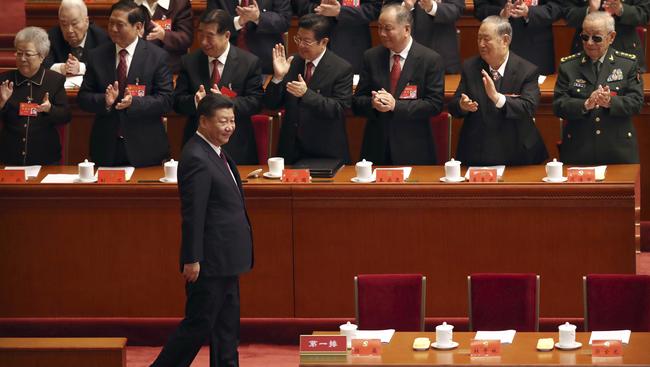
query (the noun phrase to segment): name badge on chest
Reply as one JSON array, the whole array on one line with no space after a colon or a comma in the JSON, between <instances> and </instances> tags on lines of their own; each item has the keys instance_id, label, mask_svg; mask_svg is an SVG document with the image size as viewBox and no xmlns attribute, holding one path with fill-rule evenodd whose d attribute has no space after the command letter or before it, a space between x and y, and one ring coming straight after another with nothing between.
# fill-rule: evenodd
<instances>
[{"instance_id":1,"label":"name badge on chest","mask_svg":"<svg viewBox=\"0 0 650 367\"><path fill-rule=\"evenodd\" d=\"M146 87L145 85L133 84L128 84L127 89L128 93L133 97L144 97L146 94Z\"/></svg>"},{"instance_id":2,"label":"name badge on chest","mask_svg":"<svg viewBox=\"0 0 650 367\"><path fill-rule=\"evenodd\" d=\"M356 8L360 7L360 0L342 0L341 4L346 7L351 7Z\"/></svg>"},{"instance_id":3,"label":"name badge on chest","mask_svg":"<svg viewBox=\"0 0 650 367\"><path fill-rule=\"evenodd\" d=\"M529 7L533 6L537 6L538 4L538 0L524 0L524 3Z\"/></svg>"},{"instance_id":4,"label":"name badge on chest","mask_svg":"<svg viewBox=\"0 0 650 367\"><path fill-rule=\"evenodd\" d=\"M623 74L621 69L619 68L617 68L612 71L612 72L607 78L607 82L610 82L623 80Z\"/></svg>"},{"instance_id":5,"label":"name badge on chest","mask_svg":"<svg viewBox=\"0 0 650 367\"><path fill-rule=\"evenodd\" d=\"M38 115L38 113L37 109L39 105L35 103L24 103L24 102L19 104L19 116L28 117L34 117Z\"/></svg>"},{"instance_id":6,"label":"name badge on chest","mask_svg":"<svg viewBox=\"0 0 650 367\"><path fill-rule=\"evenodd\" d=\"M171 31L172 29L172 20L167 18L164 15L163 18L158 20L152 20L166 31Z\"/></svg>"},{"instance_id":7,"label":"name badge on chest","mask_svg":"<svg viewBox=\"0 0 650 367\"><path fill-rule=\"evenodd\" d=\"M399 99L408 99L412 100L417 99L417 86L415 85L407 85L400 94Z\"/></svg>"}]
</instances>

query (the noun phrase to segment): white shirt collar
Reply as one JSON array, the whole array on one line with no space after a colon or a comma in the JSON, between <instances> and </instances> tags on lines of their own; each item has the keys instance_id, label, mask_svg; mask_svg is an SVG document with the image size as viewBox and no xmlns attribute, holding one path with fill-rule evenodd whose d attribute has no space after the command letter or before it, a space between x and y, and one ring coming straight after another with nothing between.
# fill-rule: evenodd
<instances>
[{"instance_id":1,"label":"white shirt collar","mask_svg":"<svg viewBox=\"0 0 650 367\"><path fill-rule=\"evenodd\" d=\"M508 52L504 61L497 70L498 71L500 76L503 77L504 75L505 70L509 57L509 52ZM489 66L490 70L495 70L490 66Z\"/></svg>"},{"instance_id":2,"label":"white shirt collar","mask_svg":"<svg viewBox=\"0 0 650 367\"><path fill-rule=\"evenodd\" d=\"M219 56L220 57L215 58L211 56L208 56L208 60L210 64L216 59L217 60L223 65L225 66L225 65L230 48L230 43L227 43L225 51Z\"/></svg>"},{"instance_id":3,"label":"white shirt collar","mask_svg":"<svg viewBox=\"0 0 650 367\"><path fill-rule=\"evenodd\" d=\"M135 3L139 5L144 5L144 6L148 11L151 15L153 15L157 6L159 6L168 11L169 7L170 0L159 0L155 2L153 6L149 5L148 1L144 0L135 0Z\"/></svg>"},{"instance_id":4,"label":"white shirt collar","mask_svg":"<svg viewBox=\"0 0 650 367\"><path fill-rule=\"evenodd\" d=\"M85 47L85 43L87 38L88 31L86 31L86 33L83 38L78 47L83 47L81 48Z\"/></svg>"},{"instance_id":5,"label":"white shirt collar","mask_svg":"<svg viewBox=\"0 0 650 367\"><path fill-rule=\"evenodd\" d=\"M313 60L311 60L311 61L315 69L318 65L318 64L324 55L327 50L327 48L325 48L321 54ZM310 62L309 60L305 60L305 67L309 61Z\"/></svg>"},{"instance_id":6,"label":"white shirt collar","mask_svg":"<svg viewBox=\"0 0 650 367\"><path fill-rule=\"evenodd\" d=\"M135 41L133 42L125 48L127 51L130 57L133 57L139 38L140 37L136 37ZM116 55L120 56L119 55L119 52L123 49L116 44L115 43L116 51Z\"/></svg>"},{"instance_id":7,"label":"white shirt collar","mask_svg":"<svg viewBox=\"0 0 650 367\"><path fill-rule=\"evenodd\" d=\"M410 35L409 38L409 40L406 47L399 53L396 53L391 50L390 54L391 56L391 60L392 60L394 55L397 54L404 60L406 60L407 57L411 47L412 47L413 39Z\"/></svg>"},{"instance_id":8,"label":"white shirt collar","mask_svg":"<svg viewBox=\"0 0 650 367\"><path fill-rule=\"evenodd\" d=\"M221 156L221 147L219 146L217 146L212 143L202 134L201 134L197 129L196 134L209 144L212 149L217 153L217 155Z\"/></svg>"}]
</instances>

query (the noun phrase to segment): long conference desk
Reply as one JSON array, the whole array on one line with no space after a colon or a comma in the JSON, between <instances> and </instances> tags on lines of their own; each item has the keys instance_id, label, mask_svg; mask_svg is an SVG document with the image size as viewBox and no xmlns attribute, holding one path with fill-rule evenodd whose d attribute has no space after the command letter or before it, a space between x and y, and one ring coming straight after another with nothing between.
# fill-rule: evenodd
<instances>
[{"instance_id":1,"label":"long conference desk","mask_svg":"<svg viewBox=\"0 0 650 367\"><path fill-rule=\"evenodd\" d=\"M609 166L604 182L577 184L550 184L540 181L545 174L544 166L508 167L500 183L486 184L440 182L444 169L438 166L414 166L409 182L398 184L353 184L354 167L344 167L333 180L315 180L309 184L286 184L263 178L249 179L243 186L254 233L255 269L241 278L242 317L353 317L353 276L360 273L421 273L427 276L426 316L467 316L466 275L475 272L533 272L541 275L541 317L582 317L581 276L588 273L635 273L635 182L639 176L639 165ZM0 185L0 317L162 317L183 315L184 289L179 271L180 209L176 184L161 184L162 167L136 169L130 182L117 185L87 184L40 184L48 173L76 173L77 166L43 167L38 177L24 184ZM258 166L242 166L239 171L245 175Z\"/></svg>"},{"instance_id":2,"label":"long conference desk","mask_svg":"<svg viewBox=\"0 0 650 367\"><path fill-rule=\"evenodd\" d=\"M487 357L470 357L470 343L475 334L466 332L454 333L454 340L460 344L458 348L450 350L436 350L432 348L426 351L413 351L412 346L413 340L417 337L427 337L435 342L435 333L397 332L388 344L383 344L381 356L354 356L349 354L341 357L333 356L300 356L300 367L323 367L368 366L379 367L387 364L392 367L413 366L454 366L458 365L479 366L564 366L587 365L628 366L650 366L650 352L647 347L650 343L650 333L632 332L629 344L623 344L621 357L594 357L589 343L590 333L576 332L576 341L581 342L583 347L573 350L561 350L557 349L547 352L536 351L536 346L538 338L553 338L558 341L558 333L537 333L517 332L512 344L501 344L501 356Z\"/></svg>"}]
</instances>

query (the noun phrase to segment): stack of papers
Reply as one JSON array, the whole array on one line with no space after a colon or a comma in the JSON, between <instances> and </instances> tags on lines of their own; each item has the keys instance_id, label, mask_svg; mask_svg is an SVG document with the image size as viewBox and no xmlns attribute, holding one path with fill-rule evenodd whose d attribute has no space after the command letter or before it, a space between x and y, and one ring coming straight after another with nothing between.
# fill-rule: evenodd
<instances>
[{"instance_id":1,"label":"stack of papers","mask_svg":"<svg viewBox=\"0 0 650 367\"><path fill-rule=\"evenodd\" d=\"M505 165L496 165L496 166L476 167L469 167L467 170L465 177L468 181L470 177L470 170L475 169L496 169L497 171L497 175L498 177L502 177L505 169Z\"/></svg>"},{"instance_id":2,"label":"stack of papers","mask_svg":"<svg viewBox=\"0 0 650 367\"><path fill-rule=\"evenodd\" d=\"M36 178L38 175L42 166L40 165L33 165L31 166L7 166L3 169L8 170L24 170L25 172L25 180L29 179L30 178Z\"/></svg>"},{"instance_id":3,"label":"stack of papers","mask_svg":"<svg viewBox=\"0 0 650 367\"><path fill-rule=\"evenodd\" d=\"M516 333L516 330L509 329L511 330L493 331L477 331L476 335L475 335L474 339L479 340L499 340L503 344L509 344L513 342L514 337Z\"/></svg>"},{"instance_id":4,"label":"stack of papers","mask_svg":"<svg viewBox=\"0 0 650 367\"><path fill-rule=\"evenodd\" d=\"M631 334L631 330L614 330L612 331L593 331L590 337L589 344L591 345L593 340L620 340L623 344L628 344Z\"/></svg>"},{"instance_id":5,"label":"stack of papers","mask_svg":"<svg viewBox=\"0 0 650 367\"><path fill-rule=\"evenodd\" d=\"M387 329L385 330L356 330L354 338L357 339L380 339L382 343L389 343L395 333L395 329Z\"/></svg>"},{"instance_id":6,"label":"stack of papers","mask_svg":"<svg viewBox=\"0 0 650 367\"><path fill-rule=\"evenodd\" d=\"M98 171L101 170L124 170L125 172L125 179L126 181L130 181L132 174L133 176L134 170L135 168L131 166L123 166L121 167L98 167L98 169L96 173L95 172L95 177L98 178Z\"/></svg>"}]
</instances>

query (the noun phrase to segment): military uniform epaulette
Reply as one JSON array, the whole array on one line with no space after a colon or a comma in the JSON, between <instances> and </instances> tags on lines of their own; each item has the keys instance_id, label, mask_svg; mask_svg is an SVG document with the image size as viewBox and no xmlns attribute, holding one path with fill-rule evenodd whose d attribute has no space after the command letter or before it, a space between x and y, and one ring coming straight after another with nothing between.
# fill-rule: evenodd
<instances>
[{"instance_id":1,"label":"military uniform epaulette","mask_svg":"<svg viewBox=\"0 0 650 367\"><path fill-rule=\"evenodd\" d=\"M631 60L636 60L636 55L634 54L627 53L616 50L614 52L617 56L630 59Z\"/></svg>"},{"instance_id":2,"label":"military uniform epaulette","mask_svg":"<svg viewBox=\"0 0 650 367\"><path fill-rule=\"evenodd\" d=\"M568 56L566 56L561 58L560 61L562 63L579 58L579 57L583 53L579 52Z\"/></svg>"}]
</instances>

